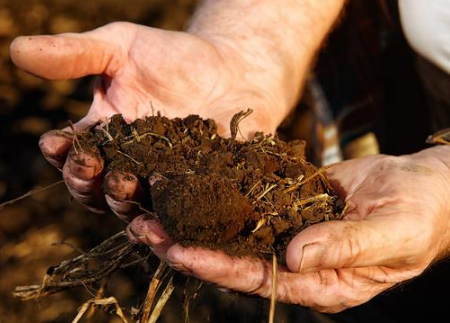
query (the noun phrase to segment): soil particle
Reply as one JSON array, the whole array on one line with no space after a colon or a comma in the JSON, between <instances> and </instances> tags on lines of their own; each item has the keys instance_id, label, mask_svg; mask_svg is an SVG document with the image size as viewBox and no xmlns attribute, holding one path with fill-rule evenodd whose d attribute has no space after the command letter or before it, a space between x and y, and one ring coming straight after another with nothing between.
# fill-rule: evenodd
<instances>
[{"instance_id":1,"label":"soil particle","mask_svg":"<svg viewBox=\"0 0 450 323\"><path fill-rule=\"evenodd\" d=\"M169 119L158 114L127 124L120 115L114 115L107 125L95 124L77 135L80 148L101 155L105 161L105 171L117 170L134 174L146 186L150 186L152 206L151 210L171 236L184 246L201 246L214 249L219 249L236 256L248 255L269 258L274 252L283 264L287 245L293 236L311 224L341 218L343 203L326 179L324 173L305 160L305 141L285 142L270 134L256 133L251 141L237 141L233 138L223 138L217 134L217 127L214 121L194 115L183 118ZM237 133L238 121L249 114L241 113L231 123L231 133Z\"/></svg>"}]
</instances>

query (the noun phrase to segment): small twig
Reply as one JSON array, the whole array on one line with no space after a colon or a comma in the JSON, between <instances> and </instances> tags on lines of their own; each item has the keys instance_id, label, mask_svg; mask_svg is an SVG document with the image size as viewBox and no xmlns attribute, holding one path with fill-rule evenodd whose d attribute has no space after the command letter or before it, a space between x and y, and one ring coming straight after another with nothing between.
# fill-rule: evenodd
<instances>
[{"instance_id":1,"label":"small twig","mask_svg":"<svg viewBox=\"0 0 450 323\"><path fill-rule=\"evenodd\" d=\"M154 107L152 102L150 99L150 103L149 101L150 105L151 113L154 118L155 115L154 110L155 112Z\"/></svg>"},{"instance_id":2,"label":"small twig","mask_svg":"<svg viewBox=\"0 0 450 323\"><path fill-rule=\"evenodd\" d=\"M267 219L263 217L263 218L260 219L257 224L255 228L256 229L254 229L250 232L254 233L258 231L267 221Z\"/></svg>"},{"instance_id":3,"label":"small twig","mask_svg":"<svg viewBox=\"0 0 450 323\"><path fill-rule=\"evenodd\" d=\"M199 282L198 286L196 290L193 294L191 298L194 299L197 297L200 291L204 285L204 281L198 280L197 281Z\"/></svg>"},{"instance_id":4,"label":"small twig","mask_svg":"<svg viewBox=\"0 0 450 323\"><path fill-rule=\"evenodd\" d=\"M96 300L98 299L92 299L84 303L72 323L76 323L80 321L86 311L93 305L105 306L112 305L114 304L115 308L115 314L120 318L123 323L128 323L128 322L120 306L119 305L117 300L113 297L110 297L102 299Z\"/></svg>"},{"instance_id":5,"label":"small twig","mask_svg":"<svg viewBox=\"0 0 450 323\"><path fill-rule=\"evenodd\" d=\"M104 280L97 292L95 296L95 300L101 300L103 297L108 280ZM89 311L86 316L86 320L89 322L92 322L92 318L94 314L95 310L95 309L92 305Z\"/></svg>"},{"instance_id":6,"label":"small twig","mask_svg":"<svg viewBox=\"0 0 450 323\"><path fill-rule=\"evenodd\" d=\"M261 199L268 193L273 189L276 187L277 187L278 184L273 184L266 189L257 197L256 201L259 201Z\"/></svg>"},{"instance_id":7,"label":"small twig","mask_svg":"<svg viewBox=\"0 0 450 323\"><path fill-rule=\"evenodd\" d=\"M140 135L137 134L137 131L136 134L134 134L131 136L124 138L125 139L123 140L129 140L123 143L121 144L123 145L127 145L133 143L135 139L139 142L142 139L148 136L150 136L166 141L169 147L172 148L173 146L172 142L166 137L155 133L149 132L144 133ZM130 138L134 138L130 140L129 141Z\"/></svg>"},{"instance_id":8,"label":"small twig","mask_svg":"<svg viewBox=\"0 0 450 323\"><path fill-rule=\"evenodd\" d=\"M293 160L293 161L297 160L297 158L288 156L286 153L282 153L282 154L274 152L269 150L265 150L265 153L276 156L284 160Z\"/></svg>"},{"instance_id":9,"label":"small twig","mask_svg":"<svg viewBox=\"0 0 450 323\"><path fill-rule=\"evenodd\" d=\"M156 322L160 315L163 309L173 292L175 288L174 284L173 283L173 276L172 276L169 281L165 288L154 309L148 321L148 323L156 323Z\"/></svg>"},{"instance_id":10,"label":"small twig","mask_svg":"<svg viewBox=\"0 0 450 323\"><path fill-rule=\"evenodd\" d=\"M41 285L21 286L15 287L14 296L23 300L35 299L53 294L68 289L81 286L90 287L88 286L108 276L122 265L126 260L138 247L133 243L129 242L124 231L122 231L106 240L86 253L65 261L61 262L58 266L50 267L47 272ZM121 243L117 246L118 243L126 239L126 243Z\"/></svg>"},{"instance_id":11,"label":"small twig","mask_svg":"<svg viewBox=\"0 0 450 323\"><path fill-rule=\"evenodd\" d=\"M76 323L79 322L79 321L87 310L88 310L91 305L91 301L87 301L89 302L84 303L78 312L77 315L72 322L72 323Z\"/></svg>"},{"instance_id":12,"label":"small twig","mask_svg":"<svg viewBox=\"0 0 450 323\"><path fill-rule=\"evenodd\" d=\"M190 295L189 296L187 292L188 288L188 284L191 282L190 277L187 277L186 283L184 288L183 295L182 299L183 303L184 323L189 323L190 321L189 312L190 314L190 301L196 298L201 289L204 285L204 281L198 280L194 280L199 283L196 289L193 294Z\"/></svg>"},{"instance_id":13,"label":"small twig","mask_svg":"<svg viewBox=\"0 0 450 323\"><path fill-rule=\"evenodd\" d=\"M261 227L267 223L268 219L269 219L274 216L278 216L280 214L277 212L269 212L261 214L261 217L256 226L251 232L254 233L258 231Z\"/></svg>"},{"instance_id":14,"label":"small twig","mask_svg":"<svg viewBox=\"0 0 450 323\"><path fill-rule=\"evenodd\" d=\"M183 305L184 323L190 323L189 313L190 303L190 299L191 299L187 294L187 289L190 279L188 276L184 287L182 298Z\"/></svg>"},{"instance_id":15,"label":"small twig","mask_svg":"<svg viewBox=\"0 0 450 323\"><path fill-rule=\"evenodd\" d=\"M284 195L285 194L289 193L295 190L303 184L302 179L303 181L304 175L300 175L297 179L296 183L295 183L288 188L283 191Z\"/></svg>"},{"instance_id":16,"label":"small twig","mask_svg":"<svg viewBox=\"0 0 450 323\"><path fill-rule=\"evenodd\" d=\"M137 142L140 143L141 139L140 135L139 134L135 128L132 128L132 133Z\"/></svg>"},{"instance_id":17,"label":"small twig","mask_svg":"<svg viewBox=\"0 0 450 323\"><path fill-rule=\"evenodd\" d=\"M51 244L51 246L57 246L64 245L69 247L74 250L80 254L87 256L88 256L88 253L84 251L78 247L70 243L65 241L60 241L62 242L56 242Z\"/></svg>"},{"instance_id":18,"label":"small twig","mask_svg":"<svg viewBox=\"0 0 450 323\"><path fill-rule=\"evenodd\" d=\"M324 193L325 194L320 194L307 198L299 200L293 204L295 205L293 206L298 207L307 204L330 197L328 194Z\"/></svg>"},{"instance_id":19,"label":"small twig","mask_svg":"<svg viewBox=\"0 0 450 323\"><path fill-rule=\"evenodd\" d=\"M138 201L128 200L123 200L123 202L124 202L136 205L138 206L138 208L146 214L151 215L156 219L158 219L158 217L156 213L144 208L141 203L137 202Z\"/></svg>"},{"instance_id":20,"label":"small twig","mask_svg":"<svg viewBox=\"0 0 450 323\"><path fill-rule=\"evenodd\" d=\"M64 180L60 180L60 181L53 183L43 188L35 189L28 192L21 196L8 201L4 202L1 204L0 205L0 211L3 210L4 207L8 205L13 204L25 198L33 195L38 194L45 191L50 189L60 184L64 183Z\"/></svg>"},{"instance_id":21,"label":"small twig","mask_svg":"<svg viewBox=\"0 0 450 323\"><path fill-rule=\"evenodd\" d=\"M276 304L277 298L277 258L275 253L273 253L273 255L272 260L273 258L272 267L272 281L271 292L270 307L269 318L268 322L270 323L274 323L275 311Z\"/></svg>"},{"instance_id":22,"label":"small twig","mask_svg":"<svg viewBox=\"0 0 450 323\"><path fill-rule=\"evenodd\" d=\"M165 262L161 261L153 277L148 289L145 301L144 302L142 313L139 323L146 323L149 321L153 303L156 295L166 271L169 267Z\"/></svg>"},{"instance_id":23,"label":"small twig","mask_svg":"<svg viewBox=\"0 0 450 323\"><path fill-rule=\"evenodd\" d=\"M113 137L111 136L107 130L100 126L101 127L98 127L99 130L103 132L108 139L108 141L114 141Z\"/></svg>"},{"instance_id":24,"label":"small twig","mask_svg":"<svg viewBox=\"0 0 450 323\"><path fill-rule=\"evenodd\" d=\"M437 138L431 138L425 142L428 143L437 144L450 145L450 142L445 139L440 137L435 137Z\"/></svg>"},{"instance_id":25,"label":"small twig","mask_svg":"<svg viewBox=\"0 0 450 323\"><path fill-rule=\"evenodd\" d=\"M450 145L450 128L445 128L447 129L443 129L431 135L430 134L426 140L426 143L431 144L439 144Z\"/></svg>"},{"instance_id":26,"label":"small twig","mask_svg":"<svg viewBox=\"0 0 450 323\"><path fill-rule=\"evenodd\" d=\"M315 177L321 174L324 170L322 168L318 170L310 176L304 180L284 190L283 193L288 193L305 184L311 180Z\"/></svg>"},{"instance_id":27,"label":"small twig","mask_svg":"<svg viewBox=\"0 0 450 323\"><path fill-rule=\"evenodd\" d=\"M73 139L74 139L73 143L73 147L76 154L78 155L79 152L78 151L75 145L76 144L77 144L81 152L83 150L81 145L78 139L77 133L74 126L73 122L69 120L68 122L71 129L73 133Z\"/></svg>"},{"instance_id":28,"label":"small twig","mask_svg":"<svg viewBox=\"0 0 450 323\"><path fill-rule=\"evenodd\" d=\"M133 158L127 154L119 150L117 150L117 152L124 156L128 158L132 161L138 165L140 165L140 163Z\"/></svg>"},{"instance_id":29,"label":"small twig","mask_svg":"<svg viewBox=\"0 0 450 323\"><path fill-rule=\"evenodd\" d=\"M230 143L234 143L235 140L237 135L240 122L250 115L253 111L252 109L248 109L246 112L242 111L238 113L233 116L230 123L231 139Z\"/></svg>"},{"instance_id":30,"label":"small twig","mask_svg":"<svg viewBox=\"0 0 450 323\"><path fill-rule=\"evenodd\" d=\"M345 215L347 212L350 206L348 202L345 202L344 208L342 210L339 216L341 217L345 216Z\"/></svg>"},{"instance_id":31,"label":"small twig","mask_svg":"<svg viewBox=\"0 0 450 323\"><path fill-rule=\"evenodd\" d=\"M248 197L253 191L261 182L262 181L261 179L257 181L255 185L254 183L254 186L249 190L245 196L246 197Z\"/></svg>"},{"instance_id":32,"label":"small twig","mask_svg":"<svg viewBox=\"0 0 450 323\"><path fill-rule=\"evenodd\" d=\"M141 258L135 260L120 266L120 269L123 269L134 266L135 265L148 260L151 255L152 254L150 254L145 257L141 257Z\"/></svg>"},{"instance_id":33,"label":"small twig","mask_svg":"<svg viewBox=\"0 0 450 323\"><path fill-rule=\"evenodd\" d=\"M321 179L324 186L328 193L332 193L334 191L333 187L328 180L323 172L322 171L319 175Z\"/></svg>"}]
</instances>

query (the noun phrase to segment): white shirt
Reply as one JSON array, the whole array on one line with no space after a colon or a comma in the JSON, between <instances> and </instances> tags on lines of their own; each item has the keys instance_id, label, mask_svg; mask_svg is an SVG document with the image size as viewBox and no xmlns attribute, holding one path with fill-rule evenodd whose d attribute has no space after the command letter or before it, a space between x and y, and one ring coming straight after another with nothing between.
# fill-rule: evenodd
<instances>
[{"instance_id":1,"label":"white shirt","mask_svg":"<svg viewBox=\"0 0 450 323\"><path fill-rule=\"evenodd\" d=\"M450 74L450 0L399 0L399 6L401 22L404 33L411 47L418 53L445 71Z\"/></svg>"}]
</instances>

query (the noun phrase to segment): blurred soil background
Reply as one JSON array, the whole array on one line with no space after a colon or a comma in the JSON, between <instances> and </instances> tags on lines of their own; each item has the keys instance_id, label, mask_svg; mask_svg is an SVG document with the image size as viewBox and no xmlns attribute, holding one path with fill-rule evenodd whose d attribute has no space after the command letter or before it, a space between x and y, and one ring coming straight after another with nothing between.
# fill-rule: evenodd
<instances>
[{"instance_id":1,"label":"blurred soil background","mask_svg":"<svg viewBox=\"0 0 450 323\"><path fill-rule=\"evenodd\" d=\"M20 35L51 34L66 32L83 32L114 21L123 20L166 29L180 30L187 21L196 4L195 0L96 0L80 2L73 0L0 0L0 203L18 197L30 190L40 188L61 180L61 174L47 163L38 149L39 136L46 131L67 126L68 120L77 121L86 113L92 98L93 77L78 80L53 82L45 81L22 72L10 62L9 46L13 38ZM82 250L88 250L112 235L124 229L124 224L112 214L95 215L71 200L65 186L61 185L9 206L0 211L0 323L17 323L72 322L80 306L91 297L92 290L80 288L63 292L37 301L22 302L12 297L13 287L40 283L48 267L79 254L74 248L60 242L64 241ZM399 321L406 317L419 319L446 308L440 304L449 296L444 294L450 283L448 278L435 282L432 269L430 274L423 277L416 283L404 287L400 293L393 292L350 312L361 320L350 319L345 315L332 318L344 322L376 322L380 318L378 308L383 307ZM266 322L269 308L267 300L220 292L207 285L191 305L190 322ZM148 268L139 265L116 272L109 281L104 296L115 296L125 311L138 306L145 296L152 264ZM410 123L410 128L402 129L403 111L389 113L389 125L400 133L389 142L394 149L384 151L389 153L410 152L394 144L411 136L425 139L426 129L414 128L418 123ZM303 311L298 307L279 304L276 322L310 322L309 312ZM163 312L160 322L183 322L182 295L177 291ZM401 105L406 102L393 89L405 80L396 74L390 88L391 104ZM116 316L106 313L92 317L92 322L120 322ZM414 101L419 106L424 99L416 100L409 87L402 86L399 91L403 95L409 96L407 102ZM398 63L394 54L388 62L391 67ZM401 68L409 71L414 67L402 63ZM436 268L442 279L445 267ZM423 145L421 141L408 148ZM324 319L313 314L318 322ZM411 73L404 75L411 81ZM409 110L410 117L416 110ZM372 315L368 319L367 310ZM423 302L427 298L430 304Z\"/></svg>"}]
</instances>

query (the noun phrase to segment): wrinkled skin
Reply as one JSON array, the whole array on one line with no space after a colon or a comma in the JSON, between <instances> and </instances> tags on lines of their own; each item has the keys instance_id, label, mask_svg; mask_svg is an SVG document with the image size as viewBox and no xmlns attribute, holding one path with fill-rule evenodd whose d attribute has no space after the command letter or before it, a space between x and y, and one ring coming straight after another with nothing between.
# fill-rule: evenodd
<instances>
[{"instance_id":1,"label":"wrinkled skin","mask_svg":"<svg viewBox=\"0 0 450 323\"><path fill-rule=\"evenodd\" d=\"M299 304L324 312L336 312L365 302L381 292L420 274L431 264L447 256L450 243L450 207L449 203L450 189L450 147L434 147L410 156L374 156L335 164L327 170L331 182L349 205L344 220L317 224L306 229L292 240L287 251L287 268L279 268L277 297L280 301ZM120 112L129 120L151 114L150 103L168 117L183 116L193 113L216 119L222 134L227 135L227 127L232 115L246 107L253 107L256 112L241 124L241 129L248 138L255 131L273 132L277 126L276 110L277 95L267 89L263 79L245 79L244 75L251 74L252 64L231 48L219 43L213 43L185 33L168 32L125 23L115 23L85 34L67 34L54 37L44 36L18 38L11 46L12 58L18 66L36 75L50 79L75 78L90 74L101 74L96 84L93 103L86 117L75 125L76 130ZM232 258L220 252L196 248L183 248L169 238L159 223L138 214L134 204L126 202L149 198L131 174L105 174L102 161L85 153L75 153L72 149L72 136L60 131L53 131L43 135L40 144L44 156L56 167L61 168L68 187L75 198L92 210L100 212L108 206L125 221L130 222L127 229L130 239L149 245L156 254L176 269L225 288L270 297L272 270L270 263L250 258ZM105 198L101 190L102 181L110 193Z\"/></svg>"}]
</instances>

